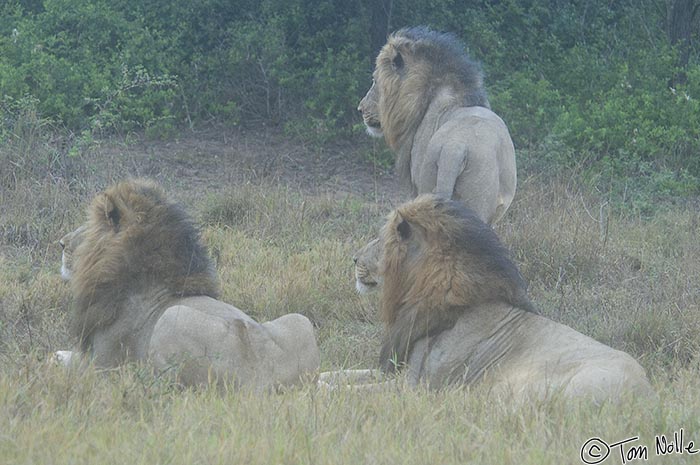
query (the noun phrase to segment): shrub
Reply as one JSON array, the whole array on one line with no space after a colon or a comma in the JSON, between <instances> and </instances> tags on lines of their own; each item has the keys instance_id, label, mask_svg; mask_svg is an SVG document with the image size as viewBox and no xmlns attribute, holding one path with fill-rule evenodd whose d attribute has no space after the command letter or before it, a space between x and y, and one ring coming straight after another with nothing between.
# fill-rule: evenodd
<instances>
[{"instance_id":1,"label":"shrub","mask_svg":"<svg viewBox=\"0 0 700 465\"><path fill-rule=\"evenodd\" d=\"M170 115L169 103L173 98L173 79L168 75L149 70L142 64L149 52L144 35L148 36L149 31L130 20L104 0L46 0L41 11L34 14L24 13L18 6L2 19L2 29L13 31L10 38L6 37L0 43L0 80L3 84L5 94L16 99L28 94L36 99L40 113L56 119L72 129L84 128L92 124L113 129L116 124L127 129L146 127L154 121ZM138 65L131 65L128 61L137 61Z\"/></svg>"},{"instance_id":2,"label":"shrub","mask_svg":"<svg viewBox=\"0 0 700 465\"><path fill-rule=\"evenodd\" d=\"M291 132L320 143L351 134L358 122L355 107L368 85L372 47L368 33L376 6L357 0L263 0L139 1L133 0L47 0L42 3L13 1L0 7L0 85L6 100L34 99L38 114L87 137L98 131L144 130L149 136L169 135L180 122L195 125L215 120L230 125L281 125ZM671 47L662 26L666 19L651 0L643 0L634 4L516 0L463 3L446 0L416 1L393 2L391 29L419 24L454 33L464 40L471 55L483 62L487 86L494 109L507 122L518 150L535 154L545 152L556 167L582 166L607 185L625 184L630 177L643 177L651 193L691 194L698 191L700 134L700 67L695 49L684 72L685 84L669 89L669 83L679 74L677 52Z\"/></svg>"}]
</instances>

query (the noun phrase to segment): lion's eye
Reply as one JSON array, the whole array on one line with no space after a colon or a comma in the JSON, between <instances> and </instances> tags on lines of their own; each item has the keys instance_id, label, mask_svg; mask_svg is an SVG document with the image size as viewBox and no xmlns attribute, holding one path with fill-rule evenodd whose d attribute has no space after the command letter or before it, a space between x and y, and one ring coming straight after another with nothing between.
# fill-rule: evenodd
<instances>
[{"instance_id":1,"label":"lion's eye","mask_svg":"<svg viewBox=\"0 0 700 465\"><path fill-rule=\"evenodd\" d=\"M62 250L65 250L65 243L63 241L59 241L59 244Z\"/></svg>"}]
</instances>

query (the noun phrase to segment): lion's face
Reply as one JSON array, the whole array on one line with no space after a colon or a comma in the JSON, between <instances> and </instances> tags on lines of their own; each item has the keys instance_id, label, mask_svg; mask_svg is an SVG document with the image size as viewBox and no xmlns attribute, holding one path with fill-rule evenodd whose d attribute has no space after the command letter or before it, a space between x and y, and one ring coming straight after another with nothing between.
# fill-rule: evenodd
<instances>
[{"instance_id":1,"label":"lion's face","mask_svg":"<svg viewBox=\"0 0 700 465\"><path fill-rule=\"evenodd\" d=\"M381 126L379 114L379 92L378 87L374 81L366 94L360 102L358 109L362 114L364 124L365 124L367 133L371 136L379 138L383 137L383 132Z\"/></svg>"},{"instance_id":2,"label":"lion's face","mask_svg":"<svg viewBox=\"0 0 700 465\"><path fill-rule=\"evenodd\" d=\"M69 281L72 278L74 261L73 254L82 241L84 237L85 226L83 225L75 230L65 235L58 241L62 249L62 257L61 276L65 281Z\"/></svg>"},{"instance_id":3,"label":"lion's face","mask_svg":"<svg viewBox=\"0 0 700 465\"><path fill-rule=\"evenodd\" d=\"M428 103L425 90L430 84L430 77L425 65L414 57L411 50L411 42L402 37L391 37L387 43L378 54L371 87L358 106L358 110L362 112L363 120L369 135L376 137L383 137L391 148L396 149L415 127L423 114Z\"/></svg>"},{"instance_id":4,"label":"lion's face","mask_svg":"<svg viewBox=\"0 0 700 465\"><path fill-rule=\"evenodd\" d=\"M364 294L372 292L380 286L382 281L379 271L379 263L381 255L381 243L378 239L374 239L362 248L354 255L353 260L355 263L355 268L356 288L359 293Z\"/></svg>"}]
</instances>

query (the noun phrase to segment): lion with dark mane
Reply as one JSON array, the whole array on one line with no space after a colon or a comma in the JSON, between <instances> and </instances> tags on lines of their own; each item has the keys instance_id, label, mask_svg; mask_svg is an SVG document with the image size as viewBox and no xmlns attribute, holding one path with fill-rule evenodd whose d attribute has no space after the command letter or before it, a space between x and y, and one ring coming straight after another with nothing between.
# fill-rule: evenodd
<instances>
[{"instance_id":1,"label":"lion with dark mane","mask_svg":"<svg viewBox=\"0 0 700 465\"><path fill-rule=\"evenodd\" d=\"M388 146L397 153L396 168L405 185L410 186L414 195L433 193L451 199L462 201L484 221L492 224L503 216L511 203L516 189L516 167L514 147L506 125L491 109L484 89L481 67L465 54L462 46L453 35L435 32L423 27L400 29L391 35L377 57L373 85L358 106L369 134L378 137L384 137Z\"/></svg>"},{"instance_id":2,"label":"lion with dark mane","mask_svg":"<svg viewBox=\"0 0 700 465\"><path fill-rule=\"evenodd\" d=\"M626 391L650 394L651 388L642 367L628 354L611 348L566 326L537 315L527 295L526 283L493 230L462 204L432 195L423 195L391 212L379 237L354 257L366 272L357 275L359 289L368 289L381 284L381 318L386 329L380 356L380 366L384 372L391 373L405 369L409 384L425 383L434 388L458 384L487 383L491 388L510 394L533 393L540 396L559 391L571 396L592 396L596 401L617 397ZM377 259L378 263L363 263Z\"/></svg>"},{"instance_id":3,"label":"lion with dark mane","mask_svg":"<svg viewBox=\"0 0 700 465\"><path fill-rule=\"evenodd\" d=\"M319 366L319 353L311 322L300 314L290 314L260 325L238 308L217 300L219 291L215 271L195 227L183 209L168 199L158 186L146 180L131 180L114 185L98 195L90 204L88 223L62 239L61 244L64 248L63 274L70 282L75 300L71 331L79 343L79 352L59 351L56 355L63 362L72 363L84 353L99 367L110 368L132 361L150 361L159 372L174 371L184 385L199 385L214 380L259 390L297 384L305 377L314 376Z\"/></svg>"}]
</instances>

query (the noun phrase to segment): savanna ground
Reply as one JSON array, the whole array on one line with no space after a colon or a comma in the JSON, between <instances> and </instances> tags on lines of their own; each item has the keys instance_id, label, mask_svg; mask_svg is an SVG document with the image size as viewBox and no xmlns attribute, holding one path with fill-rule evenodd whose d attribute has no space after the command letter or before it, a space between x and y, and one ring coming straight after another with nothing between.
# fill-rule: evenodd
<instances>
[{"instance_id":1,"label":"savanna ground","mask_svg":"<svg viewBox=\"0 0 700 465\"><path fill-rule=\"evenodd\" d=\"M49 352L70 347L66 328L71 302L67 286L59 278L60 252L56 240L82 222L88 199L114 180L133 175L155 178L196 217L219 272L224 300L248 311L256 320L268 320L292 311L306 314L316 326L324 370L375 366L381 334L375 296L358 296L354 289L351 254L375 234L387 212L407 197L390 171L367 161L367 153L382 151L381 144L343 142L318 148L291 141L274 131L185 133L169 142L109 140L82 150L78 156L66 157L62 144L30 129L0 151L0 462L4 464L449 464L578 464L581 447L589 438L598 437L610 444L638 436L623 449L648 453L649 463L698 463L700 456L684 452L658 458L654 437L684 430L684 442L694 441L693 450L700 448L700 398L698 352L700 348L700 215L697 201L664 202L646 217L610 203L578 181L576 173L554 173L538 168L521 152L519 189L510 211L497 228L529 281L531 296L541 313L635 356L644 365L658 393L658 399L627 399L619 405L596 406L557 398L520 405L496 400L481 390L456 389L439 392L399 389L385 393L319 392L312 386L279 394L256 396L244 392L181 391L153 377L144 367L132 366L109 372L71 372L46 362ZM618 446L602 464L623 464Z\"/></svg>"}]
</instances>

